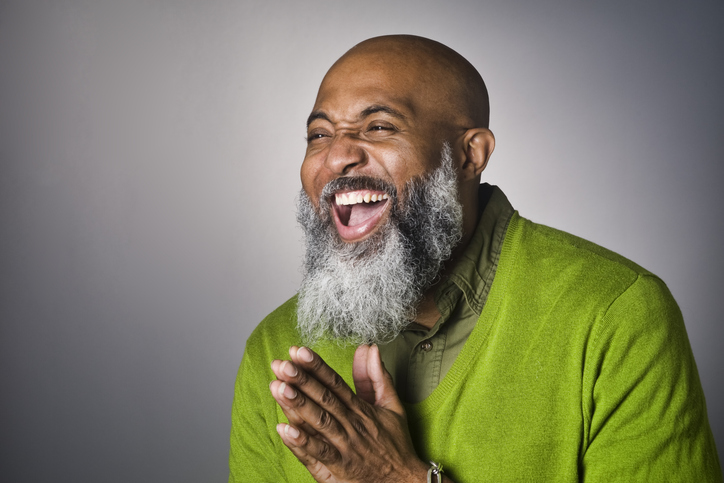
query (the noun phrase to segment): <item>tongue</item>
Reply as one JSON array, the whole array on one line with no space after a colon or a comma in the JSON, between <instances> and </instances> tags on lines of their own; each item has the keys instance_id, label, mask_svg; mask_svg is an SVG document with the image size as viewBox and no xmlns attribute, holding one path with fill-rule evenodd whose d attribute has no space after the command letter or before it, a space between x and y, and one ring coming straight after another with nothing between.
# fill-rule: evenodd
<instances>
[{"instance_id":1,"label":"tongue","mask_svg":"<svg viewBox=\"0 0 724 483\"><path fill-rule=\"evenodd\" d=\"M351 206L351 211L347 226L356 226L366 221L384 208L386 201L382 202L360 203Z\"/></svg>"}]
</instances>

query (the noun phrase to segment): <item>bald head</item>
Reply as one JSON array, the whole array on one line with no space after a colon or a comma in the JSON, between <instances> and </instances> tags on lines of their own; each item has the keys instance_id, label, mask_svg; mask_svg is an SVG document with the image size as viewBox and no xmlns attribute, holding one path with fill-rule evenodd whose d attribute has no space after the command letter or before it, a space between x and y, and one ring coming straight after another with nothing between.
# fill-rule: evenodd
<instances>
[{"instance_id":1,"label":"bald head","mask_svg":"<svg viewBox=\"0 0 724 483\"><path fill-rule=\"evenodd\" d=\"M441 121L451 121L465 128L488 127L489 117L489 105L487 89L482 78L475 68L461 55L441 43L421 37L409 35L391 35L372 38L359 43L342 56L330 69L322 84L322 88L331 80L346 76L376 76L391 86L397 85L400 90L405 89L418 95L420 107L435 110L429 114L440 116Z\"/></svg>"},{"instance_id":2,"label":"bald head","mask_svg":"<svg viewBox=\"0 0 724 483\"><path fill-rule=\"evenodd\" d=\"M463 244L477 224L477 195L480 177L494 148L494 137L487 128L489 112L487 91L481 77L472 65L451 49L435 41L406 35L371 38L353 47L332 66L323 80L307 124L307 149L301 171L302 185L313 204L317 207L327 185L341 178L367 177L394 186L398 193L405 193L409 184L428 178L442 166L444 152L449 153L457 184L458 197L463 209ZM347 242L356 242L371 236L384 222L387 211L379 211L377 218L355 224L354 230L342 225L338 231ZM355 193L363 197L373 192Z\"/></svg>"}]
</instances>

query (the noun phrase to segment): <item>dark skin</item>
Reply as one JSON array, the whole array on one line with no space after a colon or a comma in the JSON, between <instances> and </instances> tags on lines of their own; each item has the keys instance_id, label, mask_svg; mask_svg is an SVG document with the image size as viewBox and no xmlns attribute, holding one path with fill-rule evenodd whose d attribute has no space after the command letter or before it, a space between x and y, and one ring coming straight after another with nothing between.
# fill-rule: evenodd
<instances>
[{"instance_id":1,"label":"dark skin","mask_svg":"<svg viewBox=\"0 0 724 483\"><path fill-rule=\"evenodd\" d=\"M363 175L384 179L401 191L407 181L438 168L443 143L448 142L452 148L463 212L463 239L453 255L451 266L468 243L477 223L477 193L481 174L494 147L494 137L487 128L488 116L487 93L478 73L458 54L436 42L412 36L388 36L368 40L354 47L334 64L323 80L308 125L308 146L301 172L303 188L317 208L323 187L337 177ZM291 347L289 361L273 360L272 368L277 380L271 382L270 391L290 422L277 428L284 443L319 482L425 482L430 464L419 459L412 445L405 412L390 375L385 369L376 346L361 345L356 351L353 363L353 376L356 393L317 354L306 348ZM423 297L417 309L417 323L430 329L441 316L433 302L434 286ZM387 220L384 213L376 228L349 242L355 243L372 235Z\"/></svg>"},{"instance_id":2,"label":"dark skin","mask_svg":"<svg viewBox=\"0 0 724 483\"><path fill-rule=\"evenodd\" d=\"M290 347L291 361L273 361L272 367L278 379L270 384L271 391L289 420L290 425L280 424L276 428L284 442L318 482L366 481L403 482L425 481L429 464L422 462L415 453L409 433L405 411L394 389L391 377L381 363L378 347L362 345L355 352L353 375L357 394L316 354L307 348Z\"/></svg>"}]
</instances>

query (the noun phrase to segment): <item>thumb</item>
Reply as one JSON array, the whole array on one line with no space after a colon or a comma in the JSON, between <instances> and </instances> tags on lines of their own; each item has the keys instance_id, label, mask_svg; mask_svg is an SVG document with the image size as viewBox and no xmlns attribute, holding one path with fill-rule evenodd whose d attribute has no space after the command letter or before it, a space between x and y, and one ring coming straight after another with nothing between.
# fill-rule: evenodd
<instances>
[{"instance_id":1,"label":"thumb","mask_svg":"<svg viewBox=\"0 0 724 483\"><path fill-rule=\"evenodd\" d=\"M353 378L356 395L370 404L375 404L375 394L373 384L368 371L368 359L370 348L368 345L360 345L356 350L353 361Z\"/></svg>"},{"instance_id":2,"label":"thumb","mask_svg":"<svg viewBox=\"0 0 724 483\"><path fill-rule=\"evenodd\" d=\"M392 376L385 368L381 360L379 349L377 345L372 345L369 349L367 360L367 372L371 381L374 394L374 405L385 408L394 412L401 416L405 416L405 411L394 387Z\"/></svg>"}]
</instances>

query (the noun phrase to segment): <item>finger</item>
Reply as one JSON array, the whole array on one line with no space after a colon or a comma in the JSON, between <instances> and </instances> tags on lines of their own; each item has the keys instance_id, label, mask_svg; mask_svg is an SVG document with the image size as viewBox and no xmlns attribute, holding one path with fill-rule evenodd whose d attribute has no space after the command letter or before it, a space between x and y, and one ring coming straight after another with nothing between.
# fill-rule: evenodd
<instances>
[{"instance_id":1,"label":"finger","mask_svg":"<svg viewBox=\"0 0 724 483\"><path fill-rule=\"evenodd\" d=\"M357 396L370 404L375 404L375 393L371 378L369 376L367 360L369 356L370 345L360 345L355 352L353 363L353 378Z\"/></svg>"},{"instance_id":2,"label":"finger","mask_svg":"<svg viewBox=\"0 0 724 483\"><path fill-rule=\"evenodd\" d=\"M298 414L295 408L287 404L286 399L278 397L279 392L282 391L287 392L290 388L280 388L282 381L275 380L270 383L270 390L273 396L279 405L290 424L291 424L311 435L315 437L318 433L314 428L307 424L305 420ZM288 397L293 397L292 392L288 392ZM295 389L291 388L292 391Z\"/></svg>"},{"instance_id":3,"label":"finger","mask_svg":"<svg viewBox=\"0 0 724 483\"><path fill-rule=\"evenodd\" d=\"M371 405L357 397L342 378L317 355L308 349L292 347L289 352L302 363L315 364L317 370L316 374L310 374L303 368L297 368L292 361L282 361L276 368L275 373L279 379L291 385L307 396L322 410L330 414L344 430L344 435L321 428L317 421L324 422L315 410L311 413L311 417L316 418L310 420L307 414L299 414L302 418L318 432L336 444L338 448L345 447L355 439L355 435L363 434L368 432L369 420L372 416ZM325 385L325 381L332 381L330 386ZM321 413L321 417L327 417L326 413ZM331 430L336 430L336 426L332 426Z\"/></svg>"},{"instance_id":4,"label":"finger","mask_svg":"<svg viewBox=\"0 0 724 483\"><path fill-rule=\"evenodd\" d=\"M319 430L319 425L327 425L326 419L331 415L345 430L349 435L351 424L350 420L351 414L348 407L338 399L336 395L328 388L302 370L298 370L291 361L278 361L272 364L275 373L279 381L287 384L284 388L287 397L280 399L282 393L278 391L274 394L282 408L293 414L296 423L303 422L308 428L311 434L316 434ZM295 399L297 389L317 405L311 408L304 408L304 413L297 410L297 404L303 408L306 404L305 400L292 404L289 399ZM325 437L335 437L335 434L326 434ZM333 425L332 430L336 429Z\"/></svg>"},{"instance_id":5,"label":"finger","mask_svg":"<svg viewBox=\"0 0 724 483\"><path fill-rule=\"evenodd\" d=\"M298 348L294 346L290 349L290 354L294 363L331 391L344 403L349 406L350 401L356 397L354 393L341 376L333 369L317 354L305 347Z\"/></svg>"},{"instance_id":6,"label":"finger","mask_svg":"<svg viewBox=\"0 0 724 483\"><path fill-rule=\"evenodd\" d=\"M346 449L349 445L347 437L347 428L351 425L345 418L345 426L329 411L319 406L316 402L301 391L283 381L275 381L270 384L273 396L287 416L296 422L303 421L306 427L310 427L321 435L325 440L330 442L340 449ZM342 404L337 402L337 410ZM327 394L332 395L328 390Z\"/></svg>"},{"instance_id":7,"label":"finger","mask_svg":"<svg viewBox=\"0 0 724 483\"><path fill-rule=\"evenodd\" d=\"M306 424L293 410L290 406L285 406L284 404L280 404L289 422L298 426L303 426ZM272 371L276 374L278 374L283 361L279 360L273 360L271 364ZM270 390L273 396L278 392L281 381L276 380L270 383ZM312 428L304 428L310 430Z\"/></svg>"},{"instance_id":8,"label":"finger","mask_svg":"<svg viewBox=\"0 0 724 483\"><path fill-rule=\"evenodd\" d=\"M391 375L384 367L381 358L378 346L376 344L371 346L368 352L367 363L367 370L374 392L374 405L388 409L402 416L406 413L393 384L393 380Z\"/></svg>"},{"instance_id":9,"label":"finger","mask_svg":"<svg viewBox=\"0 0 724 483\"><path fill-rule=\"evenodd\" d=\"M278 424L276 429L283 442L318 482L331 481L333 476L322 461L310 454L310 450L320 452L319 444L315 443L311 443L312 437L292 426L287 424Z\"/></svg>"},{"instance_id":10,"label":"finger","mask_svg":"<svg viewBox=\"0 0 724 483\"><path fill-rule=\"evenodd\" d=\"M327 465L333 464L339 460L341 456L340 452L333 446L327 442L307 434L290 425L284 423L277 425L277 429L283 441L305 465L314 464L315 460Z\"/></svg>"},{"instance_id":11,"label":"finger","mask_svg":"<svg viewBox=\"0 0 724 483\"><path fill-rule=\"evenodd\" d=\"M272 368L279 381L283 382L302 392L317 404L321 408L329 412L340 421L347 419L349 414L349 408L340 400L332 389L325 386L319 381L303 370L298 369L294 363L290 361L273 361ZM341 383L346 385L340 376L337 376Z\"/></svg>"}]
</instances>

